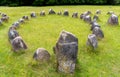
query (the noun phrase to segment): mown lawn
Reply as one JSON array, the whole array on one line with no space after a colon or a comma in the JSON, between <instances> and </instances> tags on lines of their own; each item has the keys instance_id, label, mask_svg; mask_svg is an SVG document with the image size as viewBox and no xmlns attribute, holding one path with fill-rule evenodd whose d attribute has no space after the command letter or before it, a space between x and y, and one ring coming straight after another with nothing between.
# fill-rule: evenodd
<instances>
[{"instance_id":1,"label":"mown lawn","mask_svg":"<svg viewBox=\"0 0 120 77\"><path fill-rule=\"evenodd\" d=\"M6 13L9 17L10 15L10 19L8 23L3 23L4 25L0 27L0 77L120 77L120 25L118 26L110 26L106 24L107 20L109 16L106 13L111 10L115 12L115 14L119 15L120 13L120 7L118 6L48 6L46 7L0 7L0 11ZM53 47L55 44L57 40L59 35L62 30L65 30L70 32L74 34L78 37L79 41L79 45L78 58L75 73L72 75L67 74L59 73L56 72L56 62L55 55L53 52ZM100 19L99 24L100 24L105 36L105 38L101 40L99 40L98 48L94 51L91 49L86 47L87 36L92 33L90 30L90 25L84 22L78 18L72 18L71 16L73 12L78 12L80 17L80 14L84 12L90 10L92 13L92 17L97 9L99 9L103 12L100 16L99 14ZM21 25L19 29L17 29L17 30L24 40L28 46L28 50L25 51L25 53L15 53L11 50L11 46L8 41L8 36L7 34L8 30L12 23L16 21L24 15L28 15L30 16L31 11L35 11L37 14L37 18L32 18L28 21ZM39 64L32 59L33 54L35 50L40 47L43 47L47 49L51 55L50 61L47 63L41 63ZM57 12L62 11L62 12L67 9L69 11L70 15L69 17L60 16L56 15L48 15L48 11L51 7L53 9ZM41 10L45 10L46 14L46 16L44 17L40 17L39 14Z\"/></svg>"}]
</instances>

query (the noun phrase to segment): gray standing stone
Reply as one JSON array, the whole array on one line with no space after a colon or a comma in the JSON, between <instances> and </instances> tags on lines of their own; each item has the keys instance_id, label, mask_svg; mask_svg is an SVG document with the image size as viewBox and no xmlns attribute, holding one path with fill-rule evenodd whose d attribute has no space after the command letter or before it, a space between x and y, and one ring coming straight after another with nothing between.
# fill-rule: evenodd
<instances>
[{"instance_id":1,"label":"gray standing stone","mask_svg":"<svg viewBox=\"0 0 120 77\"><path fill-rule=\"evenodd\" d=\"M18 21L14 23L13 22L12 27L16 28L16 29L20 26Z\"/></svg>"},{"instance_id":2,"label":"gray standing stone","mask_svg":"<svg viewBox=\"0 0 120 77\"><path fill-rule=\"evenodd\" d=\"M45 16L45 14L46 16L45 11L41 11L40 14L40 16Z\"/></svg>"},{"instance_id":3,"label":"gray standing stone","mask_svg":"<svg viewBox=\"0 0 120 77\"><path fill-rule=\"evenodd\" d=\"M22 19L27 20L29 20L29 17L27 16L23 16Z\"/></svg>"},{"instance_id":4,"label":"gray standing stone","mask_svg":"<svg viewBox=\"0 0 120 77\"><path fill-rule=\"evenodd\" d=\"M100 25L95 21L93 21L89 24L91 24L91 29L89 30L92 30L96 27L100 27Z\"/></svg>"},{"instance_id":5,"label":"gray standing stone","mask_svg":"<svg viewBox=\"0 0 120 77\"><path fill-rule=\"evenodd\" d=\"M96 13L97 14L101 14L101 10L97 10Z\"/></svg>"},{"instance_id":6,"label":"gray standing stone","mask_svg":"<svg viewBox=\"0 0 120 77\"><path fill-rule=\"evenodd\" d=\"M100 20L99 19L98 15L94 15L93 18L94 21Z\"/></svg>"},{"instance_id":7,"label":"gray standing stone","mask_svg":"<svg viewBox=\"0 0 120 77\"><path fill-rule=\"evenodd\" d=\"M11 42L13 49L15 52L19 52L18 51L27 49L27 46L20 36L16 37L11 41Z\"/></svg>"},{"instance_id":8,"label":"gray standing stone","mask_svg":"<svg viewBox=\"0 0 120 77\"><path fill-rule=\"evenodd\" d=\"M57 15L62 15L62 12L58 12Z\"/></svg>"},{"instance_id":9,"label":"gray standing stone","mask_svg":"<svg viewBox=\"0 0 120 77\"><path fill-rule=\"evenodd\" d=\"M118 17L117 15L113 14L109 17L109 18L107 23L111 25L118 25L119 24Z\"/></svg>"},{"instance_id":10,"label":"gray standing stone","mask_svg":"<svg viewBox=\"0 0 120 77\"><path fill-rule=\"evenodd\" d=\"M77 58L78 46L78 38L73 35L73 34L66 31L62 31L58 40L55 47L54 46L54 51L56 55L57 61L57 68L59 72L70 73L74 73L76 62Z\"/></svg>"},{"instance_id":11,"label":"gray standing stone","mask_svg":"<svg viewBox=\"0 0 120 77\"><path fill-rule=\"evenodd\" d=\"M15 38L19 36L19 34L15 29L14 27L10 27L8 33L8 38L10 42Z\"/></svg>"},{"instance_id":12,"label":"gray standing stone","mask_svg":"<svg viewBox=\"0 0 120 77\"><path fill-rule=\"evenodd\" d=\"M95 50L98 46L98 42L95 34L92 34L88 35L87 45L93 47Z\"/></svg>"},{"instance_id":13,"label":"gray standing stone","mask_svg":"<svg viewBox=\"0 0 120 77\"><path fill-rule=\"evenodd\" d=\"M85 16L92 14L91 13L91 11L87 11L83 13Z\"/></svg>"},{"instance_id":14,"label":"gray standing stone","mask_svg":"<svg viewBox=\"0 0 120 77\"><path fill-rule=\"evenodd\" d=\"M83 20L88 23L91 23L91 16L89 15L85 16L84 16Z\"/></svg>"},{"instance_id":15,"label":"gray standing stone","mask_svg":"<svg viewBox=\"0 0 120 77\"><path fill-rule=\"evenodd\" d=\"M36 17L36 13L34 12L33 12L30 14L31 18L35 18Z\"/></svg>"},{"instance_id":16,"label":"gray standing stone","mask_svg":"<svg viewBox=\"0 0 120 77\"><path fill-rule=\"evenodd\" d=\"M46 49L42 48L38 48L35 52L33 56L34 59L40 62L41 61L49 61L50 57L50 55Z\"/></svg>"},{"instance_id":17,"label":"gray standing stone","mask_svg":"<svg viewBox=\"0 0 120 77\"><path fill-rule=\"evenodd\" d=\"M56 13L53 9L49 9L49 15L52 14L56 14Z\"/></svg>"},{"instance_id":18,"label":"gray standing stone","mask_svg":"<svg viewBox=\"0 0 120 77\"><path fill-rule=\"evenodd\" d=\"M72 17L74 18L78 18L78 13L76 12L74 13L73 13Z\"/></svg>"},{"instance_id":19,"label":"gray standing stone","mask_svg":"<svg viewBox=\"0 0 120 77\"><path fill-rule=\"evenodd\" d=\"M3 20L1 21L8 22L9 18L8 16L5 16L0 19Z\"/></svg>"},{"instance_id":20,"label":"gray standing stone","mask_svg":"<svg viewBox=\"0 0 120 77\"><path fill-rule=\"evenodd\" d=\"M100 39L104 38L104 36L103 31L99 28L101 27L95 27L93 30L93 34L95 34L98 39Z\"/></svg>"},{"instance_id":21,"label":"gray standing stone","mask_svg":"<svg viewBox=\"0 0 120 77\"><path fill-rule=\"evenodd\" d=\"M25 23L24 19L22 18L21 17L18 21L20 24Z\"/></svg>"},{"instance_id":22,"label":"gray standing stone","mask_svg":"<svg viewBox=\"0 0 120 77\"><path fill-rule=\"evenodd\" d=\"M83 19L84 18L84 14L83 13L80 15L80 19Z\"/></svg>"},{"instance_id":23,"label":"gray standing stone","mask_svg":"<svg viewBox=\"0 0 120 77\"><path fill-rule=\"evenodd\" d=\"M65 16L69 16L69 14L68 10L65 10L63 14Z\"/></svg>"},{"instance_id":24,"label":"gray standing stone","mask_svg":"<svg viewBox=\"0 0 120 77\"><path fill-rule=\"evenodd\" d=\"M3 22L0 18L0 25L4 24L3 23Z\"/></svg>"},{"instance_id":25,"label":"gray standing stone","mask_svg":"<svg viewBox=\"0 0 120 77\"><path fill-rule=\"evenodd\" d=\"M110 15L115 13L112 11L108 11L107 14Z\"/></svg>"}]
</instances>

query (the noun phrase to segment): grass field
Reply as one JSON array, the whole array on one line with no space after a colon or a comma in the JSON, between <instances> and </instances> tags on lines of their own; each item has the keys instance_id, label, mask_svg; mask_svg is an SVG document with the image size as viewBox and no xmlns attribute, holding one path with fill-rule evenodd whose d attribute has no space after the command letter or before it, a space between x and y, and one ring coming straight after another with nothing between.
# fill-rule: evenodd
<instances>
[{"instance_id":1,"label":"grass field","mask_svg":"<svg viewBox=\"0 0 120 77\"><path fill-rule=\"evenodd\" d=\"M107 20L109 16L105 14L111 10L115 12L115 14L119 15L120 13L120 7L118 6L50 6L46 7L0 7L0 11L6 13L9 17L10 15L10 19L8 23L3 23L4 25L0 27L0 77L120 77L120 42L120 25L118 26L110 26L106 24ZM74 34L78 37L79 41L79 45L78 58L75 73L72 75L65 74L56 72L56 61L55 56L52 49L56 42L58 38L59 34L62 30L65 30L70 32ZM105 36L105 38L101 40L99 40L98 48L94 51L86 47L87 36L92 33L90 30L90 25L89 25L78 18L72 18L71 16L74 11L79 13L79 15L84 12L90 10L93 14L94 16L96 9L100 9L102 13L103 14L99 15L100 19L99 24L100 24ZM11 46L8 41L8 37L7 35L8 29L11 25L13 23L23 16L24 15L30 15L31 11L35 11L38 15L37 14L37 18L33 18L21 25L19 29L17 30L24 40L28 46L28 49L24 52L26 53L15 53L11 51ZM32 59L32 58L34 51L39 47L43 47L47 49L51 55L50 61L47 63L39 64ZM45 17L40 17L39 14L40 11L45 10L47 14L48 14L48 9L52 8L57 12L62 11L62 12L66 9L69 11L70 15L69 17L59 16L57 15L46 15Z\"/></svg>"}]
</instances>

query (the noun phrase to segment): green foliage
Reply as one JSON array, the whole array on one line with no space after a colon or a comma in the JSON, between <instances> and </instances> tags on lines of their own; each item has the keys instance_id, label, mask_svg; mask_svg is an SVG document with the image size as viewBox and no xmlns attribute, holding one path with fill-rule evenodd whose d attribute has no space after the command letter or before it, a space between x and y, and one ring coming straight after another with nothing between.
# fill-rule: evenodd
<instances>
[{"instance_id":1,"label":"green foliage","mask_svg":"<svg viewBox=\"0 0 120 77\"><path fill-rule=\"evenodd\" d=\"M88 4L101 5L105 5L106 4L110 5L113 4L111 5L120 4L120 0L0 0L0 5L11 6L18 6L16 5L23 6L29 6L27 5L33 6L31 5L38 6L53 5L67 5L65 4L70 5L68 4L72 5L74 5L78 4L76 5L84 4Z\"/></svg>"}]
</instances>

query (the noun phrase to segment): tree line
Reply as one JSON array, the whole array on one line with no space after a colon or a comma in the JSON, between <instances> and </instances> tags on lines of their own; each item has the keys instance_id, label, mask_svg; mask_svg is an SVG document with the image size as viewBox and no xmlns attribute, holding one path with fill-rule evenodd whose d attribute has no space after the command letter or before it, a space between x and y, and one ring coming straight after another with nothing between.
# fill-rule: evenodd
<instances>
[{"instance_id":1,"label":"tree line","mask_svg":"<svg viewBox=\"0 0 120 77\"><path fill-rule=\"evenodd\" d=\"M91 5L113 5L120 4L120 0L0 0L0 6L39 6L54 5L82 5L86 4Z\"/></svg>"}]
</instances>

